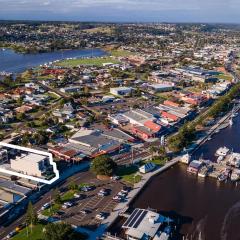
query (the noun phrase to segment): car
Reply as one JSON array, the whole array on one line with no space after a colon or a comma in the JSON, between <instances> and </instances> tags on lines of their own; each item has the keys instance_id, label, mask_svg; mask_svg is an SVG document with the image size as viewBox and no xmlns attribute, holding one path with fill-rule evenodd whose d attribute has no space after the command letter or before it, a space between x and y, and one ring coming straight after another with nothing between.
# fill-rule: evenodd
<instances>
[{"instance_id":1,"label":"car","mask_svg":"<svg viewBox=\"0 0 240 240\"><path fill-rule=\"evenodd\" d=\"M81 188L82 191L87 192L92 190L96 187L94 186L85 186Z\"/></svg>"},{"instance_id":2,"label":"car","mask_svg":"<svg viewBox=\"0 0 240 240\"><path fill-rule=\"evenodd\" d=\"M17 234L17 231L14 230L10 232L6 237L6 239L10 239L11 238Z\"/></svg>"},{"instance_id":3,"label":"car","mask_svg":"<svg viewBox=\"0 0 240 240\"><path fill-rule=\"evenodd\" d=\"M121 201L122 199L122 197L118 195L117 195L113 197L113 200Z\"/></svg>"},{"instance_id":4,"label":"car","mask_svg":"<svg viewBox=\"0 0 240 240\"><path fill-rule=\"evenodd\" d=\"M116 181L120 179L120 177L118 176L112 176L111 179L112 180Z\"/></svg>"},{"instance_id":5,"label":"car","mask_svg":"<svg viewBox=\"0 0 240 240\"><path fill-rule=\"evenodd\" d=\"M24 228L26 227L26 223L23 223L19 225L15 228L16 233L17 232L18 232Z\"/></svg>"},{"instance_id":6,"label":"car","mask_svg":"<svg viewBox=\"0 0 240 240\"><path fill-rule=\"evenodd\" d=\"M86 215L90 213L91 213L91 211L87 209L82 209L82 211L81 209L79 213L81 213L85 215Z\"/></svg>"},{"instance_id":7,"label":"car","mask_svg":"<svg viewBox=\"0 0 240 240\"><path fill-rule=\"evenodd\" d=\"M41 210L45 210L49 208L51 205L51 203L49 202L47 203L45 203L41 208Z\"/></svg>"},{"instance_id":8,"label":"car","mask_svg":"<svg viewBox=\"0 0 240 240\"><path fill-rule=\"evenodd\" d=\"M102 196L103 197L109 195L111 190L109 189L101 189L98 194L98 196Z\"/></svg>"},{"instance_id":9,"label":"car","mask_svg":"<svg viewBox=\"0 0 240 240\"><path fill-rule=\"evenodd\" d=\"M103 220L107 218L107 213L103 212L99 212L96 216L95 218L99 220Z\"/></svg>"},{"instance_id":10,"label":"car","mask_svg":"<svg viewBox=\"0 0 240 240\"><path fill-rule=\"evenodd\" d=\"M62 206L62 208L66 209L72 207L74 204L71 202L65 202Z\"/></svg>"},{"instance_id":11,"label":"car","mask_svg":"<svg viewBox=\"0 0 240 240\"><path fill-rule=\"evenodd\" d=\"M117 195L121 197L126 197L127 195L127 193L120 191Z\"/></svg>"},{"instance_id":12,"label":"car","mask_svg":"<svg viewBox=\"0 0 240 240\"><path fill-rule=\"evenodd\" d=\"M82 199L85 198L85 195L77 193L75 193L74 196L74 198Z\"/></svg>"}]
</instances>

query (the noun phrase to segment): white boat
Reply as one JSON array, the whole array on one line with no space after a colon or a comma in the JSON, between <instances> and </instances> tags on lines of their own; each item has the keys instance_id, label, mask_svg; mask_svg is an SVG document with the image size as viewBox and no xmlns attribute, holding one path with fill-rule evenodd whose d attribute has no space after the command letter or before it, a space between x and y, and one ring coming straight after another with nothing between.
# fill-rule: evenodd
<instances>
[{"instance_id":1,"label":"white boat","mask_svg":"<svg viewBox=\"0 0 240 240\"><path fill-rule=\"evenodd\" d=\"M229 120L229 125L232 126L233 125L233 121L231 117Z\"/></svg>"},{"instance_id":2,"label":"white boat","mask_svg":"<svg viewBox=\"0 0 240 240\"><path fill-rule=\"evenodd\" d=\"M230 176L231 181L233 181L234 182L239 180L240 178L240 173L238 172L232 172L231 177Z\"/></svg>"},{"instance_id":3,"label":"white boat","mask_svg":"<svg viewBox=\"0 0 240 240\"><path fill-rule=\"evenodd\" d=\"M218 156L217 161L217 163L220 163L224 158L224 156Z\"/></svg>"},{"instance_id":4,"label":"white boat","mask_svg":"<svg viewBox=\"0 0 240 240\"><path fill-rule=\"evenodd\" d=\"M202 167L198 173L198 176L204 178L208 175L208 169L205 165L204 167Z\"/></svg>"},{"instance_id":5,"label":"white boat","mask_svg":"<svg viewBox=\"0 0 240 240\"><path fill-rule=\"evenodd\" d=\"M229 153L230 149L228 149L228 148L224 146L225 147L221 147L217 150L215 155L218 156L225 156Z\"/></svg>"}]
</instances>

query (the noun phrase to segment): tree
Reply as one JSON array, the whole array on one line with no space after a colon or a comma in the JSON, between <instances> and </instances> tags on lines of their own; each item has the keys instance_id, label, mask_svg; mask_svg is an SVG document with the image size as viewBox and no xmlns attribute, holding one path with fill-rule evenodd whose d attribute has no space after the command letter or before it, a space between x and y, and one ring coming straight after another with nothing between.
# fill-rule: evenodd
<instances>
[{"instance_id":1,"label":"tree","mask_svg":"<svg viewBox=\"0 0 240 240\"><path fill-rule=\"evenodd\" d=\"M55 203L57 204L61 204L62 201L61 196L58 190L56 188L53 193L53 198Z\"/></svg>"},{"instance_id":2,"label":"tree","mask_svg":"<svg viewBox=\"0 0 240 240\"><path fill-rule=\"evenodd\" d=\"M99 156L94 159L91 165L91 171L97 175L102 175L111 176L113 173L116 166L115 162L108 156L106 155L101 155L103 156Z\"/></svg>"},{"instance_id":3,"label":"tree","mask_svg":"<svg viewBox=\"0 0 240 240\"><path fill-rule=\"evenodd\" d=\"M28 205L28 207L26 215L26 223L29 225L33 225L37 224L38 220L37 214L33 207L32 202L31 204L31 200Z\"/></svg>"},{"instance_id":4,"label":"tree","mask_svg":"<svg viewBox=\"0 0 240 240\"><path fill-rule=\"evenodd\" d=\"M87 236L83 234L75 232L72 228L71 225L64 223L51 223L47 225L44 232L45 240L82 240L87 238Z\"/></svg>"}]
</instances>

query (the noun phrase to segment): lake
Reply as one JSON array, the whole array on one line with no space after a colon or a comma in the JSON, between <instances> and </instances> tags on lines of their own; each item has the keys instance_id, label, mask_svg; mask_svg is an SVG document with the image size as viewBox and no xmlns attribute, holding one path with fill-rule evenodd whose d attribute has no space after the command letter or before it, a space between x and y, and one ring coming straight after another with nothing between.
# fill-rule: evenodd
<instances>
[{"instance_id":1,"label":"lake","mask_svg":"<svg viewBox=\"0 0 240 240\"><path fill-rule=\"evenodd\" d=\"M107 53L100 49L94 49L72 50L67 50L51 52L47 53L27 54L25 54L17 53L10 49L5 49L5 51L4 52L1 48L0 51L0 71L3 71L15 73L19 73L25 71L26 69L41 65L45 63L51 62L60 59L72 58L93 57L100 57L106 55L106 54Z\"/></svg>"}]
</instances>

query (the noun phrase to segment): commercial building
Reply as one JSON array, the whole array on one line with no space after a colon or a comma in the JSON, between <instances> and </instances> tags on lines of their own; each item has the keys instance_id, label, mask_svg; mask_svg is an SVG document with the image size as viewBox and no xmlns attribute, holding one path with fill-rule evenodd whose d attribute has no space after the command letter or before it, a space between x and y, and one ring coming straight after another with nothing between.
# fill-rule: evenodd
<instances>
[{"instance_id":1,"label":"commercial building","mask_svg":"<svg viewBox=\"0 0 240 240\"><path fill-rule=\"evenodd\" d=\"M28 154L23 154L20 156L18 156L14 159L10 159L10 165L11 169L12 169L20 173L21 173L32 176L43 177L44 174L49 170L51 166L49 162L49 160L47 156L40 155L38 154L30 153Z\"/></svg>"},{"instance_id":2,"label":"commercial building","mask_svg":"<svg viewBox=\"0 0 240 240\"><path fill-rule=\"evenodd\" d=\"M146 240L144 239L150 240L154 239L163 223L168 223L172 221L172 220L161 215L151 210L148 210L136 208L132 213L125 222L122 227L125 230L125 234L128 240Z\"/></svg>"},{"instance_id":3,"label":"commercial building","mask_svg":"<svg viewBox=\"0 0 240 240\"><path fill-rule=\"evenodd\" d=\"M173 84L169 84L163 83L165 84L153 84L148 86L149 90L155 93L160 92L164 92L171 91L174 87L174 85Z\"/></svg>"},{"instance_id":4,"label":"commercial building","mask_svg":"<svg viewBox=\"0 0 240 240\"><path fill-rule=\"evenodd\" d=\"M133 88L129 87L119 87L115 88L110 88L110 93L117 96L130 96L133 90Z\"/></svg>"}]
</instances>

